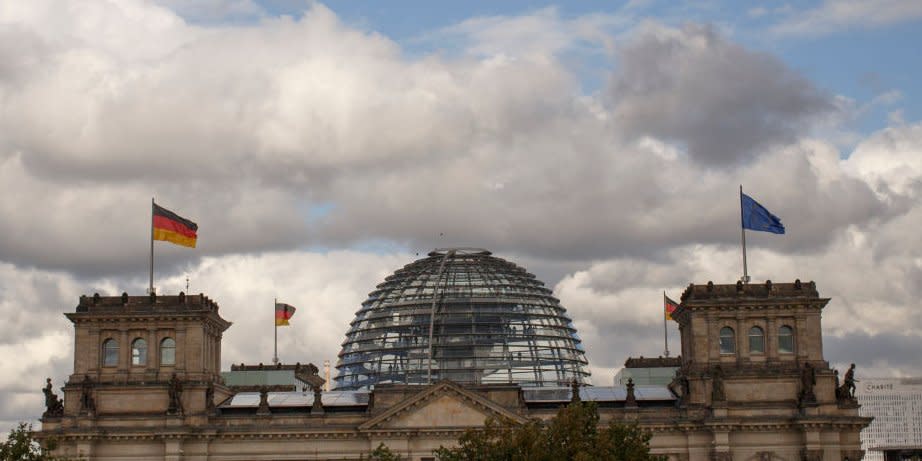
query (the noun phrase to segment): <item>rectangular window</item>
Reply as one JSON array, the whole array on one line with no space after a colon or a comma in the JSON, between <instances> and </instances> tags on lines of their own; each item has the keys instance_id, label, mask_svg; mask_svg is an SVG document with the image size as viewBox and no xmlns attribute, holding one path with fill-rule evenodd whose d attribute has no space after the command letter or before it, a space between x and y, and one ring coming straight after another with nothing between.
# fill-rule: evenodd
<instances>
[{"instance_id":1,"label":"rectangular window","mask_svg":"<svg viewBox=\"0 0 922 461\"><path fill-rule=\"evenodd\" d=\"M756 336L757 335L750 335L749 340L749 349L751 353L764 353L764 336L760 335Z\"/></svg>"}]
</instances>

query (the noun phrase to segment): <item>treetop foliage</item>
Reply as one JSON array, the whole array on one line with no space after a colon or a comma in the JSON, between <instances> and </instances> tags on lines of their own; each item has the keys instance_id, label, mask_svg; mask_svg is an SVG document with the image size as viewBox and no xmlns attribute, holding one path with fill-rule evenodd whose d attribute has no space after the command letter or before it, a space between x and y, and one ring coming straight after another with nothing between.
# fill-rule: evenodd
<instances>
[{"instance_id":1,"label":"treetop foliage","mask_svg":"<svg viewBox=\"0 0 922 461\"><path fill-rule=\"evenodd\" d=\"M523 424L517 424L511 421L488 419L483 429L469 430L462 435L456 448L439 448L435 453L439 461L558 461L562 460L583 461L657 461L662 459L649 453L649 444L652 434L642 429L636 424L621 424L613 421L604 427L599 428L599 415L595 403L577 401L560 410L556 416L547 422L531 420Z\"/></svg>"}]
</instances>

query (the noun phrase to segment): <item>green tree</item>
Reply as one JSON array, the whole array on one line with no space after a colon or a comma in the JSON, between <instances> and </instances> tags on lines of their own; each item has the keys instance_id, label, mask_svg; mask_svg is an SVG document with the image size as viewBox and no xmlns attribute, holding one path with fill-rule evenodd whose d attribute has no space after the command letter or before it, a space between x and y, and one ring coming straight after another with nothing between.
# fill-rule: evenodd
<instances>
[{"instance_id":1,"label":"green tree","mask_svg":"<svg viewBox=\"0 0 922 461\"><path fill-rule=\"evenodd\" d=\"M651 455L649 451L650 432L642 429L636 424L621 424L614 422L600 428L597 407L593 402L574 402L559 411L555 417L546 422L531 420L523 424L516 424L511 421L488 419L483 429L465 431L459 440L459 445L454 448L441 447L434 453L440 461L555 461L562 460L585 461L655 461L662 458Z\"/></svg>"},{"instance_id":2,"label":"green tree","mask_svg":"<svg viewBox=\"0 0 922 461\"><path fill-rule=\"evenodd\" d=\"M19 423L17 427L11 430L6 441L0 443L0 461L50 461L58 459L48 453L55 448L50 443L44 446L33 437L31 425L24 423Z\"/></svg>"},{"instance_id":3,"label":"green tree","mask_svg":"<svg viewBox=\"0 0 922 461\"><path fill-rule=\"evenodd\" d=\"M370 453L369 457L369 461L401 461L402 457L392 451L382 442Z\"/></svg>"}]
</instances>

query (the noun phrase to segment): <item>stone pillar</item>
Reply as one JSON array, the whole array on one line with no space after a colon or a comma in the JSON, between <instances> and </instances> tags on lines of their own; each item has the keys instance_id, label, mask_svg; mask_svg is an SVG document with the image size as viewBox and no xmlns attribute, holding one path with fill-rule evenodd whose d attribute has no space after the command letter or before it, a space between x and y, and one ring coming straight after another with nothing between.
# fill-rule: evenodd
<instances>
[{"instance_id":1,"label":"stone pillar","mask_svg":"<svg viewBox=\"0 0 922 461\"><path fill-rule=\"evenodd\" d=\"M130 348L128 331L123 330L118 334L119 348L119 363L117 369L120 374L126 374L130 367Z\"/></svg>"},{"instance_id":2,"label":"stone pillar","mask_svg":"<svg viewBox=\"0 0 922 461\"><path fill-rule=\"evenodd\" d=\"M186 357L189 352L187 351L186 336L186 328L177 328L175 332L176 336L175 339L176 343L175 358L175 369L179 372L185 371L186 367Z\"/></svg>"},{"instance_id":3,"label":"stone pillar","mask_svg":"<svg viewBox=\"0 0 922 461\"><path fill-rule=\"evenodd\" d=\"M156 328L148 328L145 340L147 341L148 347L146 361L147 359L146 368L147 372L152 372L156 370L158 364L157 359L157 352L159 348L157 341Z\"/></svg>"},{"instance_id":4,"label":"stone pillar","mask_svg":"<svg viewBox=\"0 0 922 461\"><path fill-rule=\"evenodd\" d=\"M76 442L76 454L78 459L92 459L93 453L93 442L89 440L81 440Z\"/></svg>"},{"instance_id":5,"label":"stone pillar","mask_svg":"<svg viewBox=\"0 0 922 461\"><path fill-rule=\"evenodd\" d=\"M770 317L767 324L766 339L766 356L771 361L778 361L778 328L777 319L774 317Z\"/></svg>"},{"instance_id":6,"label":"stone pillar","mask_svg":"<svg viewBox=\"0 0 922 461\"><path fill-rule=\"evenodd\" d=\"M91 376L97 377L100 365L101 365L101 341L99 328L95 327L88 328L87 343L86 362L88 366L86 370L79 370L75 368L75 375L79 376L82 371L85 374L91 374ZM76 348L75 353L79 350Z\"/></svg>"},{"instance_id":7,"label":"stone pillar","mask_svg":"<svg viewBox=\"0 0 922 461\"><path fill-rule=\"evenodd\" d=\"M164 440L164 461L181 461L183 457L182 440L178 438L168 438Z\"/></svg>"},{"instance_id":8,"label":"stone pillar","mask_svg":"<svg viewBox=\"0 0 922 461\"><path fill-rule=\"evenodd\" d=\"M729 436L729 432L723 431L716 431L713 433L712 450L712 459L716 461L731 461Z\"/></svg>"},{"instance_id":9,"label":"stone pillar","mask_svg":"<svg viewBox=\"0 0 922 461\"><path fill-rule=\"evenodd\" d=\"M793 326L796 330L794 335L795 345L794 343L795 354L798 360L802 362L810 360L810 346L808 338L808 330L806 322L803 317L798 317L795 321Z\"/></svg>"}]
</instances>

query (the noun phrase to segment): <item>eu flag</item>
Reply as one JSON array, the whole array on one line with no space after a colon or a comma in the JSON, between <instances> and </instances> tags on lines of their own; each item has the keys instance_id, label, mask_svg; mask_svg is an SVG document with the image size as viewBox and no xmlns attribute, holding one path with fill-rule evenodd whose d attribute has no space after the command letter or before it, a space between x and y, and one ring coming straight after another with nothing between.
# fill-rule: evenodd
<instances>
[{"instance_id":1,"label":"eu flag","mask_svg":"<svg viewBox=\"0 0 922 461\"><path fill-rule=\"evenodd\" d=\"M777 234L785 234L785 229L779 218L771 213L764 207L747 195L741 193L741 202L742 228L757 231L769 232Z\"/></svg>"}]
</instances>

